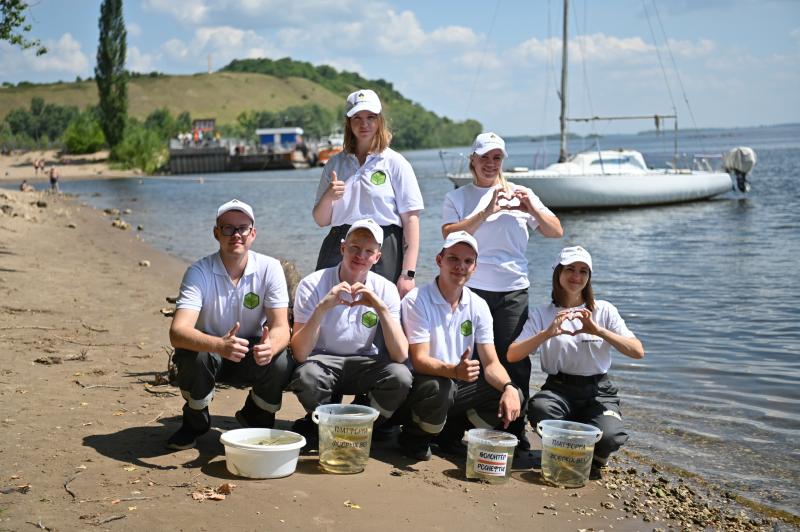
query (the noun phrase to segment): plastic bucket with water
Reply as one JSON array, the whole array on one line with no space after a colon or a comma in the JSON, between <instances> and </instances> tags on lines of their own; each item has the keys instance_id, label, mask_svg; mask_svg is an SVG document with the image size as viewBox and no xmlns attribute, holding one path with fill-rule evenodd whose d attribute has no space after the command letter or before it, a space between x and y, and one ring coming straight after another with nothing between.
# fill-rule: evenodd
<instances>
[{"instance_id":1,"label":"plastic bucket with water","mask_svg":"<svg viewBox=\"0 0 800 532\"><path fill-rule=\"evenodd\" d=\"M467 434L468 448L467 452L466 477L480 479L492 483L503 483L510 477L514 451L518 441L514 435L505 432L486 429L470 429Z\"/></svg>"},{"instance_id":2,"label":"plastic bucket with water","mask_svg":"<svg viewBox=\"0 0 800 532\"><path fill-rule=\"evenodd\" d=\"M542 420L537 425L537 430L542 440L542 449L541 470L544 480L559 486L568 487L579 487L584 486L589 477L595 443L602 437L602 431L593 426L576 422L556 420Z\"/></svg>"},{"instance_id":3,"label":"plastic bucket with water","mask_svg":"<svg viewBox=\"0 0 800 532\"><path fill-rule=\"evenodd\" d=\"M351 404L331 404L317 407L312 416L313 421L319 425L319 458L321 467L330 473L348 474L362 472L366 466L369 456L373 424L379 415L378 411L370 407Z\"/></svg>"}]
</instances>

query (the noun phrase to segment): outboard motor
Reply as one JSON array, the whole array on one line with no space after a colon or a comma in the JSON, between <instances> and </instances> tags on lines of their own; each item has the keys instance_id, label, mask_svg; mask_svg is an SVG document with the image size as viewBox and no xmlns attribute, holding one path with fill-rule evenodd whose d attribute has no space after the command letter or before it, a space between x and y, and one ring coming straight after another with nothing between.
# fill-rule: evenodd
<instances>
[{"instance_id":1,"label":"outboard motor","mask_svg":"<svg viewBox=\"0 0 800 532\"><path fill-rule=\"evenodd\" d=\"M750 187L747 181L747 176L754 167L757 160L756 154L753 149L746 147L737 147L723 155L722 169L736 178L736 187L740 192L745 193L749 191Z\"/></svg>"}]
</instances>

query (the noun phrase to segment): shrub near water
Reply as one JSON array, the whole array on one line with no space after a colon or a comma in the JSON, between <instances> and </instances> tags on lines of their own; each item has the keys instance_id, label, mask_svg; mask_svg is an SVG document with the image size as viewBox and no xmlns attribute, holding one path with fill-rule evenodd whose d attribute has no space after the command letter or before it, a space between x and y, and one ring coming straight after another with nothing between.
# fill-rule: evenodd
<instances>
[{"instance_id":1,"label":"shrub near water","mask_svg":"<svg viewBox=\"0 0 800 532\"><path fill-rule=\"evenodd\" d=\"M137 168L148 174L153 173L167 162L168 158L167 148L163 140L154 132L146 128L139 123L131 120L127 126L122 140L111 152L111 160L117 162L124 168Z\"/></svg>"},{"instance_id":2,"label":"shrub near water","mask_svg":"<svg viewBox=\"0 0 800 532\"><path fill-rule=\"evenodd\" d=\"M105 137L103 133L98 120L94 112L87 110L71 121L67 127L63 135L63 141L65 148L68 153L77 154L93 153L102 150L106 144Z\"/></svg>"}]
</instances>

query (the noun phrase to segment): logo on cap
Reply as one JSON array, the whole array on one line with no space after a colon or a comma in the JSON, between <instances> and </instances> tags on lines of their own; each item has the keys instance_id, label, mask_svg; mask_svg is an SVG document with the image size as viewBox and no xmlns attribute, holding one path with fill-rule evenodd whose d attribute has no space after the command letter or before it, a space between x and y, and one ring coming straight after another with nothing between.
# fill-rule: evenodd
<instances>
[{"instance_id":1,"label":"logo on cap","mask_svg":"<svg viewBox=\"0 0 800 532\"><path fill-rule=\"evenodd\" d=\"M362 315L361 320L362 325L368 328L372 328L376 326L378 322L378 318L376 314L371 311L367 311Z\"/></svg>"},{"instance_id":2,"label":"logo on cap","mask_svg":"<svg viewBox=\"0 0 800 532\"><path fill-rule=\"evenodd\" d=\"M385 183L386 179L386 175L384 172L380 171L376 171L371 175L370 180L372 184L377 185L381 185Z\"/></svg>"},{"instance_id":3,"label":"logo on cap","mask_svg":"<svg viewBox=\"0 0 800 532\"><path fill-rule=\"evenodd\" d=\"M463 336L468 336L472 334L473 332L473 326L471 320L466 320L460 324L460 331Z\"/></svg>"},{"instance_id":4,"label":"logo on cap","mask_svg":"<svg viewBox=\"0 0 800 532\"><path fill-rule=\"evenodd\" d=\"M244 296L243 303L244 306L249 309L254 309L259 306L260 301L260 297L256 294L251 291Z\"/></svg>"}]
</instances>

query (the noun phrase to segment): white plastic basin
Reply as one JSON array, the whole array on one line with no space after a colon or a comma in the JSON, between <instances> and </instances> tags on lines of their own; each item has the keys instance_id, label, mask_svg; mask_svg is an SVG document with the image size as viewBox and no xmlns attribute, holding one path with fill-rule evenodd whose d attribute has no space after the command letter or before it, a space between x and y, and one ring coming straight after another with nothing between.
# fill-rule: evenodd
<instances>
[{"instance_id":1,"label":"white plastic basin","mask_svg":"<svg viewBox=\"0 0 800 532\"><path fill-rule=\"evenodd\" d=\"M300 450L307 442L302 435L288 431L276 429L254 428L228 430L220 438L221 443L225 446L226 460L226 465L229 472L238 476L250 478L278 478L290 475L295 471ZM290 439L288 443L262 445L253 442L278 439Z\"/></svg>"}]
</instances>

